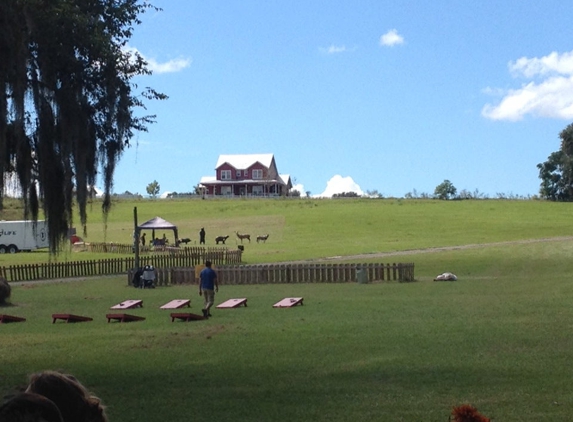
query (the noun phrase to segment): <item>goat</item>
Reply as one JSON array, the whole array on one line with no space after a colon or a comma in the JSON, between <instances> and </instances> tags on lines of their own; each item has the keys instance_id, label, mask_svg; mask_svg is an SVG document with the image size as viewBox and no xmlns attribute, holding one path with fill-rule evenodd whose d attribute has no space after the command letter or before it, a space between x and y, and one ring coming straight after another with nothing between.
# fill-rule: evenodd
<instances>
[{"instance_id":1,"label":"goat","mask_svg":"<svg viewBox=\"0 0 573 422\"><path fill-rule=\"evenodd\" d=\"M267 235L261 235L257 236L257 243L259 243L259 241L263 241L261 242L266 243L267 238L268 240L269 234L265 234Z\"/></svg>"},{"instance_id":2,"label":"goat","mask_svg":"<svg viewBox=\"0 0 573 422\"><path fill-rule=\"evenodd\" d=\"M184 238L182 239L178 239L177 243L180 244L182 243L187 244L192 241L191 240L190 238Z\"/></svg>"},{"instance_id":3,"label":"goat","mask_svg":"<svg viewBox=\"0 0 573 422\"><path fill-rule=\"evenodd\" d=\"M219 244L219 242L222 242L224 245L226 241L229 236L228 235L226 236L219 236L215 238L216 244Z\"/></svg>"},{"instance_id":4,"label":"goat","mask_svg":"<svg viewBox=\"0 0 573 422\"><path fill-rule=\"evenodd\" d=\"M248 239L250 244L251 241L250 236L249 234L240 234L239 232L235 232L237 236L241 241L241 243L243 243L243 239Z\"/></svg>"}]
</instances>

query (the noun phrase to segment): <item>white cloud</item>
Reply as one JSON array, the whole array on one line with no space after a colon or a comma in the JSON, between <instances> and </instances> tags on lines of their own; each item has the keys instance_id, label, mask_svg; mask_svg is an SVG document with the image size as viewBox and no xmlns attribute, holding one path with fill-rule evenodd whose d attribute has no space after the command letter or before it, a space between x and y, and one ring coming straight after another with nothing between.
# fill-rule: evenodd
<instances>
[{"instance_id":1,"label":"white cloud","mask_svg":"<svg viewBox=\"0 0 573 422\"><path fill-rule=\"evenodd\" d=\"M320 50L328 54L337 54L355 51L357 49L355 48L349 48L344 45L336 45L332 44L327 48L321 48Z\"/></svg>"},{"instance_id":2,"label":"white cloud","mask_svg":"<svg viewBox=\"0 0 573 422\"><path fill-rule=\"evenodd\" d=\"M486 104L482 110L482 116L494 120L507 120L514 121L523 119L527 114L538 117L565 119L573 119L573 51L560 54L553 52L546 56L539 58L529 58L523 57L508 64L509 71L515 77L523 77L529 79L538 78L526 83L517 89L501 91L502 97L498 104ZM493 88L488 88L487 91L494 92Z\"/></svg>"},{"instance_id":3,"label":"white cloud","mask_svg":"<svg viewBox=\"0 0 573 422\"><path fill-rule=\"evenodd\" d=\"M192 60L188 59L178 58L180 59L175 59L162 63L160 63L153 59L147 59L148 64L148 68L154 73L160 74L165 73L171 73L178 72L190 66Z\"/></svg>"},{"instance_id":4,"label":"white cloud","mask_svg":"<svg viewBox=\"0 0 573 422\"><path fill-rule=\"evenodd\" d=\"M515 75L522 75L528 78L532 78L537 75L541 76L550 74L573 75L573 51L561 54L553 52L546 56L539 58L531 58L523 57L515 61L508 64L510 71Z\"/></svg>"},{"instance_id":5,"label":"white cloud","mask_svg":"<svg viewBox=\"0 0 573 422\"><path fill-rule=\"evenodd\" d=\"M137 55L141 56L148 64L148 69L154 73L157 74L178 72L190 66L192 60L188 58L183 58L173 59L166 62L160 63L156 59L147 57L143 54L135 47L126 46L123 50L134 56Z\"/></svg>"},{"instance_id":6,"label":"white cloud","mask_svg":"<svg viewBox=\"0 0 573 422\"><path fill-rule=\"evenodd\" d=\"M291 191L295 190L299 192L300 192L301 196L306 196L306 193L304 189L304 185L299 183L292 186Z\"/></svg>"},{"instance_id":7,"label":"white cloud","mask_svg":"<svg viewBox=\"0 0 573 422\"><path fill-rule=\"evenodd\" d=\"M336 194L347 192L354 192L361 196L365 193L360 188L354 181L351 176L343 177L340 175L334 175L328 182L325 190L323 193L316 195L312 195L315 197L331 197Z\"/></svg>"},{"instance_id":8,"label":"white cloud","mask_svg":"<svg viewBox=\"0 0 573 422\"><path fill-rule=\"evenodd\" d=\"M399 35L397 30L396 29L392 29L388 31L388 32L381 36L379 42L381 46L387 46L392 47L396 45L404 44L404 40L403 36Z\"/></svg>"},{"instance_id":9,"label":"white cloud","mask_svg":"<svg viewBox=\"0 0 573 422\"><path fill-rule=\"evenodd\" d=\"M347 51L346 47L344 45L340 46L331 45L328 49L327 51L329 54L340 53Z\"/></svg>"}]
</instances>

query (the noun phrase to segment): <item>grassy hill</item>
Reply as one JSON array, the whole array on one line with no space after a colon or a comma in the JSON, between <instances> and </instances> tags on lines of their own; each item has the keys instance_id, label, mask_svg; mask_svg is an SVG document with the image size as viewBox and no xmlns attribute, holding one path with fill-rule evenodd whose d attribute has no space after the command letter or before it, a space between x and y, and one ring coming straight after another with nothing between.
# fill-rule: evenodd
<instances>
[{"instance_id":1,"label":"grassy hill","mask_svg":"<svg viewBox=\"0 0 573 422\"><path fill-rule=\"evenodd\" d=\"M410 250L414 249L543 238L573 235L573 228L570 222L571 204L534 201L508 201L502 200L456 201L372 199L341 199L335 200L297 199L223 200L161 200L117 201L105 222L101 212L101 203L95 201L90 208L86 241L131 243L134 224L134 208L137 208L138 224L159 216L177 225L180 237L190 237L197 244L199 228L204 227L207 233L207 245L215 245L215 236L230 235L227 246L235 248L239 241L233 232L250 233L253 239L246 247L244 258L247 263L275 262ZM47 260L47 254L20 255L0 258L0 263L9 262ZM270 234L267 243L256 244L255 236ZM59 259L78 259L69 254ZM173 241L171 232L165 234Z\"/></svg>"},{"instance_id":2,"label":"grassy hill","mask_svg":"<svg viewBox=\"0 0 573 422\"><path fill-rule=\"evenodd\" d=\"M158 215L185 228L192 238L205 225L209 241L222 232L272 233L267 244L246 244L246 260L256 262L368 254L375 260L416 263L416 282L222 286L215 303L234 297L248 297L248 308L215 311L208 321L175 324L159 306L174 298L191 298L191 312L200 313L201 303L196 286L173 286L141 291L126 286L124 276L72 282L14 286L10 306L0 307L0 312L28 318L26 322L0 325L2 366L0 393L8 394L24 384L29 373L45 369L58 369L74 374L104 400L111 421L291 421L446 421L453 406L468 402L497 422L569 421L573 399L569 389L573 284L569 281L573 272L570 205L529 201L411 201L359 200L233 201L146 201L116 204L109 219L107 239L123 239L131 234L133 207L137 205L140 222ZM126 299L142 299L145 307L131 311L147 320L125 324L107 323L105 316L111 306ZM94 317L92 322L74 324L52 323L51 313L66 312ZM96 203L90 215L89 239L104 240L103 227ZM305 305L290 309L273 309L272 304L284 297L303 296ZM433 275L450 270L459 276L458 282L432 282ZM373 253L394 253L377 259Z\"/></svg>"}]
</instances>

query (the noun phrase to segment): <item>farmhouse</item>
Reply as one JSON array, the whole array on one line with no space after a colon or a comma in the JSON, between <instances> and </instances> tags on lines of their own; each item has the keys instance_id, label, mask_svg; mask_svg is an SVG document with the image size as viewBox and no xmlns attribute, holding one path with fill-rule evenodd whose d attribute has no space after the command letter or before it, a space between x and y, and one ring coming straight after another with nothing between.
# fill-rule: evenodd
<instances>
[{"instance_id":1,"label":"farmhouse","mask_svg":"<svg viewBox=\"0 0 573 422\"><path fill-rule=\"evenodd\" d=\"M243 196L286 196L292 187L292 183L289 175L279 174L273 154L244 154L242 155L220 155L215 168L216 176L205 176L201 178L200 185L206 195Z\"/></svg>"}]
</instances>

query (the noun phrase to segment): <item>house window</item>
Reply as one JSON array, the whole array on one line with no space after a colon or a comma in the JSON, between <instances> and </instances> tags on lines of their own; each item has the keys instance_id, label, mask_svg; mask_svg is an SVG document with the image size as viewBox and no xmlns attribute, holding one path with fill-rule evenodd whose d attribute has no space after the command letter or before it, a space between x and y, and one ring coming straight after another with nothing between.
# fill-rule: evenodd
<instances>
[{"instance_id":1,"label":"house window","mask_svg":"<svg viewBox=\"0 0 573 422\"><path fill-rule=\"evenodd\" d=\"M244 177L248 177L248 170L244 170L244 174L243 172Z\"/></svg>"},{"instance_id":2,"label":"house window","mask_svg":"<svg viewBox=\"0 0 573 422\"><path fill-rule=\"evenodd\" d=\"M253 186L252 189L252 194L255 195L262 195L263 193L263 187L261 186Z\"/></svg>"},{"instance_id":3,"label":"house window","mask_svg":"<svg viewBox=\"0 0 573 422\"><path fill-rule=\"evenodd\" d=\"M232 194L232 190L231 186L222 186L221 189L221 194L224 195L230 195Z\"/></svg>"},{"instance_id":4,"label":"house window","mask_svg":"<svg viewBox=\"0 0 573 422\"><path fill-rule=\"evenodd\" d=\"M231 170L221 170L221 180L231 180Z\"/></svg>"},{"instance_id":5,"label":"house window","mask_svg":"<svg viewBox=\"0 0 573 422\"><path fill-rule=\"evenodd\" d=\"M261 169L253 169L252 173L253 175L252 179L262 179L263 177L263 170Z\"/></svg>"}]
</instances>

